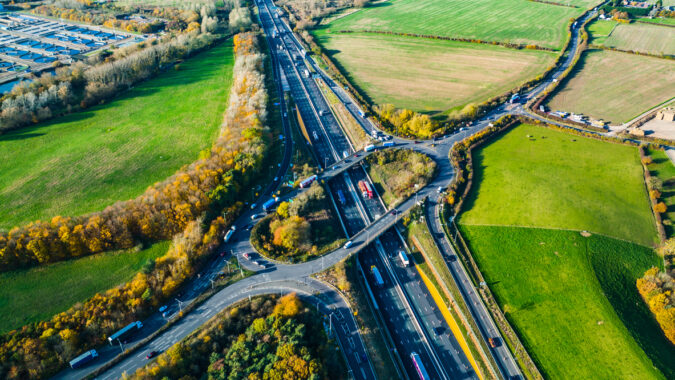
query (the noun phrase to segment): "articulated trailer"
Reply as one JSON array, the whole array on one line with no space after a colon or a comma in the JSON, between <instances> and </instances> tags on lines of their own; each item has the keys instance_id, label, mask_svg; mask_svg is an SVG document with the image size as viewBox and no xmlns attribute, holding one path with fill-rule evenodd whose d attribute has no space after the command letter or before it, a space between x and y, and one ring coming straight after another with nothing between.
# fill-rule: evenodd
<instances>
[{"instance_id":1,"label":"articulated trailer","mask_svg":"<svg viewBox=\"0 0 675 380\"><path fill-rule=\"evenodd\" d=\"M108 337L108 340L111 345L116 342L114 341L123 342L127 339L133 335L143 327L142 322L138 321L131 323L125 327Z\"/></svg>"},{"instance_id":2,"label":"articulated trailer","mask_svg":"<svg viewBox=\"0 0 675 380\"><path fill-rule=\"evenodd\" d=\"M71 368L75 369L80 367L94 359L98 357L99 356L96 350L92 348L92 350L86 352L80 355L69 362Z\"/></svg>"},{"instance_id":3,"label":"articulated trailer","mask_svg":"<svg viewBox=\"0 0 675 380\"><path fill-rule=\"evenodd\" d=\"M373 197L373 193L371 185L363 180L360 180L358 183L359 190L362 192L363 197L367 198L368 199L372 199Z\"/></svg>"}]
</instances>

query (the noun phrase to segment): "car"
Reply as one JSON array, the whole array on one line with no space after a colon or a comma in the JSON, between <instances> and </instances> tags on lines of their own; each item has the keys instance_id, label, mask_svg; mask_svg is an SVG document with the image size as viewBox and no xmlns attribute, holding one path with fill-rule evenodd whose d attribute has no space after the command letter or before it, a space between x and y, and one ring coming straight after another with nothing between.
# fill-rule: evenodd
<instances>
[{"instance_id":1,"label":"car","mask_svg":"<svg viewBox=\"0 0 675 380\"><path fill-rule=\"evenodd\" d=\"M254 224L252 223L250 224L248 224L245 228L246 231L250 231L253 228Z\"/></svg>"},{"instance_id":2,"label":"car","mask_svg":"<svg viewBox=\"0 0 675 380\"><path fill-rule=\"evenodd\" d=\"M251 208L250 206L251 209L255 209L257 205L257 203L255 203L251 204Z\"/></svg>"},{"instance_id":3,"label":"car","mask_svg":"<svg viewBox=\"0 0 675 380\"><path fill-rule=\"evenodd\" d=\"M278 181L279 178L278 177L274 177L273 181L275 182Z\"/></svg>"},{"instance_id":4,"label":"car","mask_svg":"<svg viewBox=\"0 0 675 380\"><path fill-rule=\"evenodd\" d=\"M157 351L153 351L155 350L151 351L146 355L146 359L150 359L156 356L157 355Z\"/></svg>"},{"instance_id":5,"label":"car","mask_svg":"<svg viewBox=\"0 0 675 380\"><path fill-rule=\"evenodd\" d=\"M345 249L349 249L353 244L353 242L352 241L348 241L344 244L343 248Z\"/></svg>"},{"instance_id":6,"label":"car","mask_svg":"<svg viewBox=\"0 0 675 380\"><path fill-rule=\"evenodd\" d=\"M251 257L249 253L243 253L242 255L245 259L250 260Z\"/></svg>"},{"instance_id":7,"label":"car","mask_svg":"<svg viewBox=\"0 0 675 380\"><path fill-rule=\"evenodd\" d=\"M437 190L437 194L438 192L439 194L443 192L443 188L439 186Z\"/></svg>"},{"instance_id":8,"label":"car","mask_svg":"<svg viewBox=\"0 0 675 380\"><path fill-rule=\"evenodd\" d=\"M418 144L422 143L422 141L416 140L415 139L414 144Z\"/></svg>"},{"instance_id":9,"label":"car","mask_svg":"<svg viewBox=\"0 0 675 380\"><path fill-rule=\"evenodd\" d=\"M169 307L165 305L161 307L157 310L161 313L165 312L168 308Z\"/></svg>"},{"instance_id":10,"label":"car","mask_svg":"<svg viewBox=\"0 0 675 380\"><path fill-rule=\"evenodd\" d=\"M445 330L441 327L434 327L433 330L436 335L442 335L444 331Z\"/></svg>"},{"instance_id":11,"label":"car","mask_svg":"<svg viewBox=\"0 0 675 380\"><path fill-rule=\"evenodd\" d=\"M457 261L457 256L455 255L451 255L449 258L450 261L453 262Z\"/></svg>"},{"instance_id":12,"label":"car","mask_svg":"<svg viewBox=\"0 0 675 380\"><path fill-rule=\"evenodd\" d=\"M251 220L254 220L260 217L262 215L260 214L254 214L252 215L251 216Z\"/></svg>"},{"instance_id":13,"label":"car","mask_svg":"<svg viewBox=\"0 0 675 380\"><path fill-rule=\"evenodd\" d=\"M263 268L267 267L266 266L266 265L263 261L259 260L255 260L257 261L254 261L254 265L255 264L260 267Z\"/></svg>"},{"instance_id":14,"label":"car","mask_svg":"<svg viewBox=\"0 0 675 380\"><path fill-rule=\"evenodd\" d=\"M489 337L488 342L491 348L495 348L499 346L500 346L500 339L497 337L493 337L495 338L490 338Z\"/></svg>"},{"instance_id":15,"label":"car","mask_svg":"<svg viewBox=\"0 0 675 380\"><path fill-rule=\"evenodd\" d=\"M345 159L349 157L349 152L346 150L344 150L342 154Z\"/></svg>"}]
</instances>

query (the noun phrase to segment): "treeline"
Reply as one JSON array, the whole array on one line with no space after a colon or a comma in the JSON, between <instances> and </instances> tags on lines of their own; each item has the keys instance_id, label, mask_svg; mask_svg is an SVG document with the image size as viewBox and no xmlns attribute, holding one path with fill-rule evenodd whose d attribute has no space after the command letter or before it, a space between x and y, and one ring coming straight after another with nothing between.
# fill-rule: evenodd
<instances>
[{"instance_id":1,"label":"treeline","mask_svg":"<svg viewBox=\"0 0 675 380\"><path fill-rule=\"evenodd\" d=\"M8 93L3 96L0 115L0 131L14 129L39 122L49 118L89 107L110 99L119 93L167 68L177 60L187 58L217 43L217 37L208 33L202 34L196 31L191 33L178 35L174 38L169 37L152 40L116 50L111 53L102 53L86 61L63 67L57 69L55 75L45 75L29 83L24 82L16 86Z\"/></svg>"},{"instance_id":2,"label":"treeline","mask_svg":"<svg viewBox=\"0 0 675 380\"><path fill-rule=\"evenodd\" d=\"M286 9L289 14L289 21L298 29L305 29L315 26L320 19L341 9L355 7L365 7L369 2L369 0L334 0L330 1L320 0L281 0L276 3Z\"/></svg>"},{"instance_id":3,"label":"treeline","mask_svg":"<svg viewBox=\"0 0 675 380\"><path fill-rule=\"evenodd\" d=\"M260 166L265 148L263 136L269 134L265 127L267 94L264 86L263 59L259 52L255 35L248 33L234 37L234 47L237 55L235 60L233 85L230 96L230 102L220 136L212 147L210 157L199 160L168 179L151 187L142 195L135 199L117 203L99 212L80 217L55 217L49 222L38 221L0 234L0 271L32 266L114 249L126 249L141 243L168 239L183 230L188 223L207 211L227 208L237 204L238 195L245 183L250 183Z\"/></svg>"},{"instance_id":4,"label":"treeline","mask_svg":"<svg viewBox=\"0 0 675 380\"><path fill-rule=\"evenodd\" d=\"M394 134L399 136L423 138L427 139L439 132L440 124L436 121L432 120L428 115L421 114L411 110L405 109L398 109L392 104L386 104L382 105L374 105L374 110L380 118L381 124L385 129Z\"/></svg>"},{"instance_id":5,"label":"treeline","mask_svg":"<svg viewBox=\"0 0 675 380\"><path fill-rule=\"evenodd\" d=\"M170 348L151 364L136 371L131 379L156 379L163 378L180 379L207 378L212 380L229 379L338 379L344 378L345 369L340 362L339 353L325 334L319 313L305 307L295 293L276 299L269 296L255 298L250 302L242 303L232 307L217 317L200 331Z\"/></svg>"},{"instance_id":6,"label":"treeline","mask_svg":"<svg viewBox=\"0 0 675 380\"><path fill-rule=\"evenodd\" d=\"M192 4L192 6L183 6L179 8L172 6L157 6L151 7L139 4L128 4L122 7L117 3L102 3L60 0L50 4L39 5L31 10L33 14L86 23L124 30L128 32L151 33L163 30L174 32L188 32L200 29L203 24L212 24L216 17L216 9L215 2L207 2L203 4ZM134 13L148 17L144 20L128 18L129 13Z\"/></svg>"},{"instance_id":7,"label":"treeline","mask_svg":"<svg viewBox=\"0 0 675 380\"><path fill-rule=\"evenodd\" d=\"M478 39L464 38L435 35L430 35L410 33L395 32L391 31L371 30L340 30L336 32L345 34L354 33L360 33L379 34L419 38L443 40L472 43L500 46L520 50L525 49L534 50L551 51L551 52L555 51L554 49L540 46L535 44L522 44L497 41L491 41Z\"/></svg>"},{"instance_id":8,"label":"treeline","mask_svg":"<svg viewBox=\"0 0 675 380\"><path fill-rule=\"evenodd\" d=\"M666 337L671 343L675 344L675 279L669 274L664 272L660 272L658 268L654 267L645 272L644 276L636 281L637 289L663 331ZM671 256L674 253L672 247L674 243L672 239L665 244L670 247L666 249Z\"/></svg>"},{"instance_id":9,"label":"treeline","mask_svg":"<svg viewBox=\"0 0 675 380\"><path fill-rule=\"evenodd\" d=\"M330 248L336 248L341 242L341 231L333 214L326 192L322 186L316 182L306 191L298 196L291 202L281 202L274 213L263 219L253 227L250 240L259 252L270 258L295 262L299 260L303 261L311 257L320 255Z\"/></svg>"},{"instance_id":10,"label":"treeline","mask_svg":"<svg viewBox=\"0 0 675 380\"><path fill-rule=\"evenodd\" d=\"M178 233L166 255L151 262L131 282L110 290L55 316L49 321L34 323L0 336L0 378L17 379L46 377L56 372L75 356L85 350L105 342L106 337L132 321L141 319L172 296L178 288L193 276L201 264L220 243L223 233L244 207L239 200L244 197L260 169L266 150L263 136L268 134L265 127L267 94L264 86L263 63L255 34L235 35L235 71L229 106L219 138L213 145L210 157L199 160L166 181L154 186L139 198L112 206L104 211L82 219L86 224L60 218L61 224L46 223L34 225L24 230L25 240L12 240L13 244L4 246L5 253L8 247L16 250L24 246L43 247L49 259L52 247L65 249L64 254L74 256L78 249L100 248L118 241L118 234L132 240L137 233L172 237L169 232L175 229ZM226 218L215 216L224 211Z\"/></svg>"}]
</instances>

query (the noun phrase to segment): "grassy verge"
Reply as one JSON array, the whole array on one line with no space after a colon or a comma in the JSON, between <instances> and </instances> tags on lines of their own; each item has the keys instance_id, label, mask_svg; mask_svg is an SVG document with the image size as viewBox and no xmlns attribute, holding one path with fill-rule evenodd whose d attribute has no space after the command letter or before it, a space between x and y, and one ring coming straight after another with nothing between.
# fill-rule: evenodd
<instances>
[{"instance_id":1,"label":"grassy verge","mask_svg":"<svg viewBox=\"0 0 675 380\"><path fill-rule=\"evenodd\" d=\"M550 379L587 378L672 378L674 373L675 354L639 297L634 283L651 265L660 265L660 261L650 248L598 235L584 237L578 232L528 228L460 225L462 230L487 281L509 321L515 328L544 375Z\"/></svg>"},{"instance_id":2,"label":"grassy verge","mask_svg":"<svg viewBox=\"0 0 675 380\"><path fill-rule=\"evenodd\" d=\"M358 122L347 109L343 103L338 98L328 87L322 79L320 79L315 82L317 82L322 93L330 106L332 111L348 136L353 145L355 150L361 150L365 146L370 143L371 140Z\"/></svg>"},{"instance_id":3,"label":"grassy verge","mask_svg":"<svg viewBox=\"0 0 675 380\"><path fill-rule=\"evenodd\" d=\"M394 207L412 195L416 190L415 185L422 189L433 177L436 169L436 164L432 159L425 155L411 150L395 149L390 150L378 151L368 156L366 160L368 164L367 169L369 175L373 181L374 186L388 208Z\"/></svg>"},{"instance_id":4,"label":"grassy verge","mask_svg":"<svg viewBox=\"0 0 675 380\"><path fill-rule=\"evenodd\" d=\"M159 242L146 249L135 252L121 251L104 253L30 269L8 272L0 274L0 316L0 332L5 332L33 322L45 319L66 310L75 304L87 300L97 293L112 288L129 280L141 269L145 263L162 255L168 250L169 242Z\"/></svg>"},{"instance_id":5,"label":"grassy verge","mask_svg":"<svg viewBox=\"0 0 675 380\"><path fill-rule=\"evenodd\" d=\"M209 147L216 135L225 109L232 76L233 55L232 42L228 41L185 61L179 66L133 88L111 102L31 127L0 135L0 204L12 206L0 208L0 228L8 228L38 219L47 220L56 215L78 215L102 209L115 202L132 198L143 192L148 186L173 174L183 165L196 159L200 150Z\"/></svg>"},{"instance_id":6,"label":"grassy verge","mask_svg":"<svg viewBox=\"0 0 675 380\"><path fill-rule=\"evenodd\" d=\"M354 314L371 361L378 376L383 379L394 379L399 377L385 338L378 322L370 307L366 290L360 281L356 264L356 257L354 256L317 275L316 277L331 284L340 290L343 295L347 298Z\"/></svg>"}]
</instances>

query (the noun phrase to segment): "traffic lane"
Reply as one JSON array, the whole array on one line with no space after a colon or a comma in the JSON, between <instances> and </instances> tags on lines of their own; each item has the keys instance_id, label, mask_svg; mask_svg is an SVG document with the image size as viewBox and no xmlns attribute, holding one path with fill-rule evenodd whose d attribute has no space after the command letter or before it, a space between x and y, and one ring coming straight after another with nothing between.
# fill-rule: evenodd
<instances>
[{"instance_id":1,"label":"traffic lane","mask_svg":"<svg viewBox=\"0 0 675 380\"><path fill-rule=\"evenodd\" d=\"M343 176L337 176L327 183L330 190L338 205L337 210L343 218L347 231L350 237L363 229L365 225L356 205L356 201L353 197L353 194L348 189ZM345 203L341 203L338 192L341 192L345 199Z\"/></svg>"},{"instance_id":2,"label":"traffic lane","mask_svg":"<svg viewBox=\"0 0 675 380\"><path fill-rule=\"evenodd\" d=\"M446 264L450 270L470 311L472 318L476 321L483 339L486 340L491 337L501 337L500 333L497 329L489 313L468 278L468 275L462 266L450 245L440 224L439 218L431 218L430 228L434 239L443 257ZM500 370L508 376L514 376L521 375L520 371L511 353L504 344L496 348L490 348L490 352L500 367ZM427 216L431 217L428 211ZM436 212L441 211L436 208Z\"/></svg>"},{"instance_id":3,"label":"traffic lane","mask_svg":"<svg viewBox=\"0 0 675 380\"><path fill-rule=\"evenodd\" d=\"M382 263L379 256L373 247L369 246L360 253L358 258L365 273L365 279L368 283L378 305L378 309L382 316L387 329L392 337L405 371L410 379L418 379L419 377L410 356L414 351L419 354L424 365L432 379L441 379L440 375L437 371L417 330L414 326L408 311L401 302L393 281L389 276ZM384 284L376 287L371 269L372 266L378 267Z\"/></svg>"},{"instance_id":4,"label":"traffic lane","mask_svg":"<svg viewBox=\"0 0 675 380\"><path fill-rule=\"evenodd\" d=\"M476 374L471 367L466 365L469 361L453 335L449 326L419 275L414 266L404 266L399 257L399 252L405 251L396 233L391 228L381 236L380 240L401 284L410 296L411 302L421 316L421 321L437 351L440 359L451 378L475 378Z\"/></svg>"}]
</instances>

